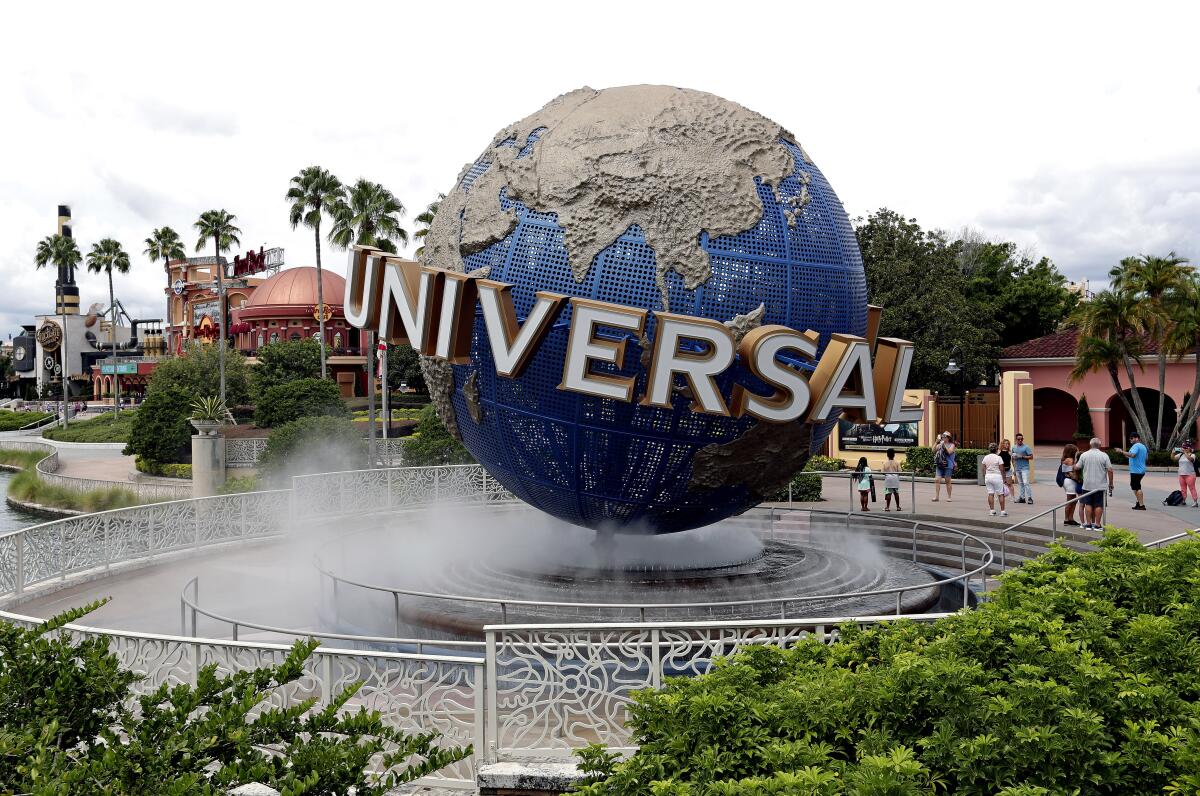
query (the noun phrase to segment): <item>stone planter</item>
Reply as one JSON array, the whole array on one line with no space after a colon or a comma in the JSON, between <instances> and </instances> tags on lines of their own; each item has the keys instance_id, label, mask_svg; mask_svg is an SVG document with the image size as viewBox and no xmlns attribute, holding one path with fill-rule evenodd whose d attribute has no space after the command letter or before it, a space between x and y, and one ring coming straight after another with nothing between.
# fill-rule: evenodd
<instances>
[{"instance_id":1,"label":"stone planter","mask_svg":"<svg viewBox=\"0 0 1200 796\"><path fill-rule=\"evenodd\" d=\"M223 424L218 421L210 421L190 419L191 424L201 436L217 436L218 431Z\"/></svg>"}]
</instances>

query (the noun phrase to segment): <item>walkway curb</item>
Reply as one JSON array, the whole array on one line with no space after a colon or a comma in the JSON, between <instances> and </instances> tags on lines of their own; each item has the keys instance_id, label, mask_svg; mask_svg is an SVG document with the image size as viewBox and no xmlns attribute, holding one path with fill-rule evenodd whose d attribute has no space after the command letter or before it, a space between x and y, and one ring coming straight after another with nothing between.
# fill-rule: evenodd
<instances>
[{"instance_id":1,"label":"walkway curb","mask_svg":"<svg viewBox=\"0 0 1200 796\"><path fill-rule=\"evenodd\" d=\"M57 508L34 503L29 503L17 500L10 496L6 496L6 501L9 506L35 515L55 519L77 516L87 513L83 511Z\"/></svg>"}]
</instances>

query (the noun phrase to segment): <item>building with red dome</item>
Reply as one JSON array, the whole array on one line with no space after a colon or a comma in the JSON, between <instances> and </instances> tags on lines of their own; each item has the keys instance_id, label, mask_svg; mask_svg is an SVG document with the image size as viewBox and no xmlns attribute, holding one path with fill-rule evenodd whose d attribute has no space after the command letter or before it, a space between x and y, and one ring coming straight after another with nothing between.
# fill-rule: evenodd
<instances>
[{"instance_id":1,"label":"building with red dome","mask_svg":"<svg viewBox=\"0 0 1200 796\"><path fill-rule=\"evenodd\" d=\"M317 273L316 267L303 266L282 270L246 291L250 294L245 302L230 308L230 337L233 347L252 358L262 346L275 342L308 338L319 339ZM345 397L365 394L365 334L346 322L342 305L345 289L344 277L323 269L321 273L326 322L327 365Z\"/></svg>"}]
</instances>

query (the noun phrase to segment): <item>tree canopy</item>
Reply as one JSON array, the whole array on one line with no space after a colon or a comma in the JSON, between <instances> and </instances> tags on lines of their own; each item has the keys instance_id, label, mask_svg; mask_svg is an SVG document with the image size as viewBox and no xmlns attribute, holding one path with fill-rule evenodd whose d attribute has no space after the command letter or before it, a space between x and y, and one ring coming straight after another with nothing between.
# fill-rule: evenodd
<instances>
[{"instance_id":1,"label":"tree canopy","mask_svg":"<svg viewBox=\"0 0 1200 796\"><path fill-rule=\"evenodd\" d=\"M267 390L278 385L302 379L314 379L320 377L320 343L310 338L306 338L299 340L286 340L266 344L257 350L258 365L254 368L253 379L256 394L261 397Z\"/></svg>"},{"instance_id":2,"label":"tree canopy","mask_svg":"<svg viewBox=\"0 0 1200 796\"><path fill-rule=\"evenodd\" d=\"M159 389L175 387L184 391L193 399L219 395L219 355L216 344L193 343L186 348L183 356L172 357L159 362L147 385L147 396ZM226 401L229 405L246 403L250 396L250 368L244 356L234 349L226 352Z\"/></svg>"}]
</instances>

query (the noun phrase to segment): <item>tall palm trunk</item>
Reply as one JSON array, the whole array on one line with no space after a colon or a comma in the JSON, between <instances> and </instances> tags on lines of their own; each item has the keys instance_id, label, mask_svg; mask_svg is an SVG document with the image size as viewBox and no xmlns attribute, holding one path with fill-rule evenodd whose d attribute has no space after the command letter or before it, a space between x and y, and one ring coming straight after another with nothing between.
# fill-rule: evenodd
<instances>
[{"instance_id":1,"label":"tall palm trunk","mask_svg":"<svg viewBox=\"0 0 1200 796\"><path fill-rule=\"evenodd\" d=\"M216 257L215 267L217 274L218 289L219 341L218 357L219 365L219 386L220 400L224 405L226 398L225 360L225 298L223 282L223 267L220 261L220 241L218 235L214 235L214 246Z\"/></svg>"},{"instance_id":2,"label":"tall palm trunk","mask_svg":"<svg viewBox=\"0 0 1200 796\"><path fill-rule=\"evenodd\" d=\"M1144 439L1151 439L1150 448L1156 450L1158 446L1157 440L1150 437L1151 428L1137 385L1131 361L1127 353L1122 352L1122 359L1130 385L1128 401L1124 398L1124 394L1119 392L1127 408L1131 410L1131 415L1139 434Z\"/></svg>"},{"instance_id":3,"label":"tall palm trunk","mask_svg":"<svg viewBox=\"0 0 1200 796\"><path fill-rule=\"evenodd\" d=\"M120 384L115 337L115 330L117 322L117 317L114 294L111 265L107 272L110 296L110 307L112 318L110 326L110 359L113 364L115 391L115 411L118 416L121 407L120 396Z\"/></svg>"},{"instance_id":4,"label":"tall palm trunk","mask_svg":"<svg viewBox=\"0 0 1200 796\"><path fill-rule=\"evenodd\" d=\"M1178 411L1177 418L1167 445L1168 450L1176 446L1185 439L1190 439L1198 418L1197 416L1200 409L1200 336L1198 336L1193 347L1193 354L1195 358L1195 370L1194 383L1188 399Z\"/></svg>"},{"instance_id":5,"label":"tall palm trunk","mask_svg":"<svg viewBox=\"0 0 1200 796\"><path fill-rule=\"evenodd\" d=\"M326 340L323 292L323 281L321 253L320 224L319 219L314 226L314 234L316 254L316 265L318 281L317 290L317 311L320 341L320 376L323 380L327 377L326 366L325 341Z\"/></svg>"},{"instance_id":6,"label":"tall palm trunk","mask_svg":"<svg viewBox=\"0 0 1200 796\"><path fill-rule=\"evenodd\" d=\"M1158 410L1155 443L1156 447L1163 445L1163 425L1165 404L1166 357L1165 351L1160 350L1158 356ZM1165 348L1165 339L1160 335L1159 349Z\"/></svg>"}]
</instances>

